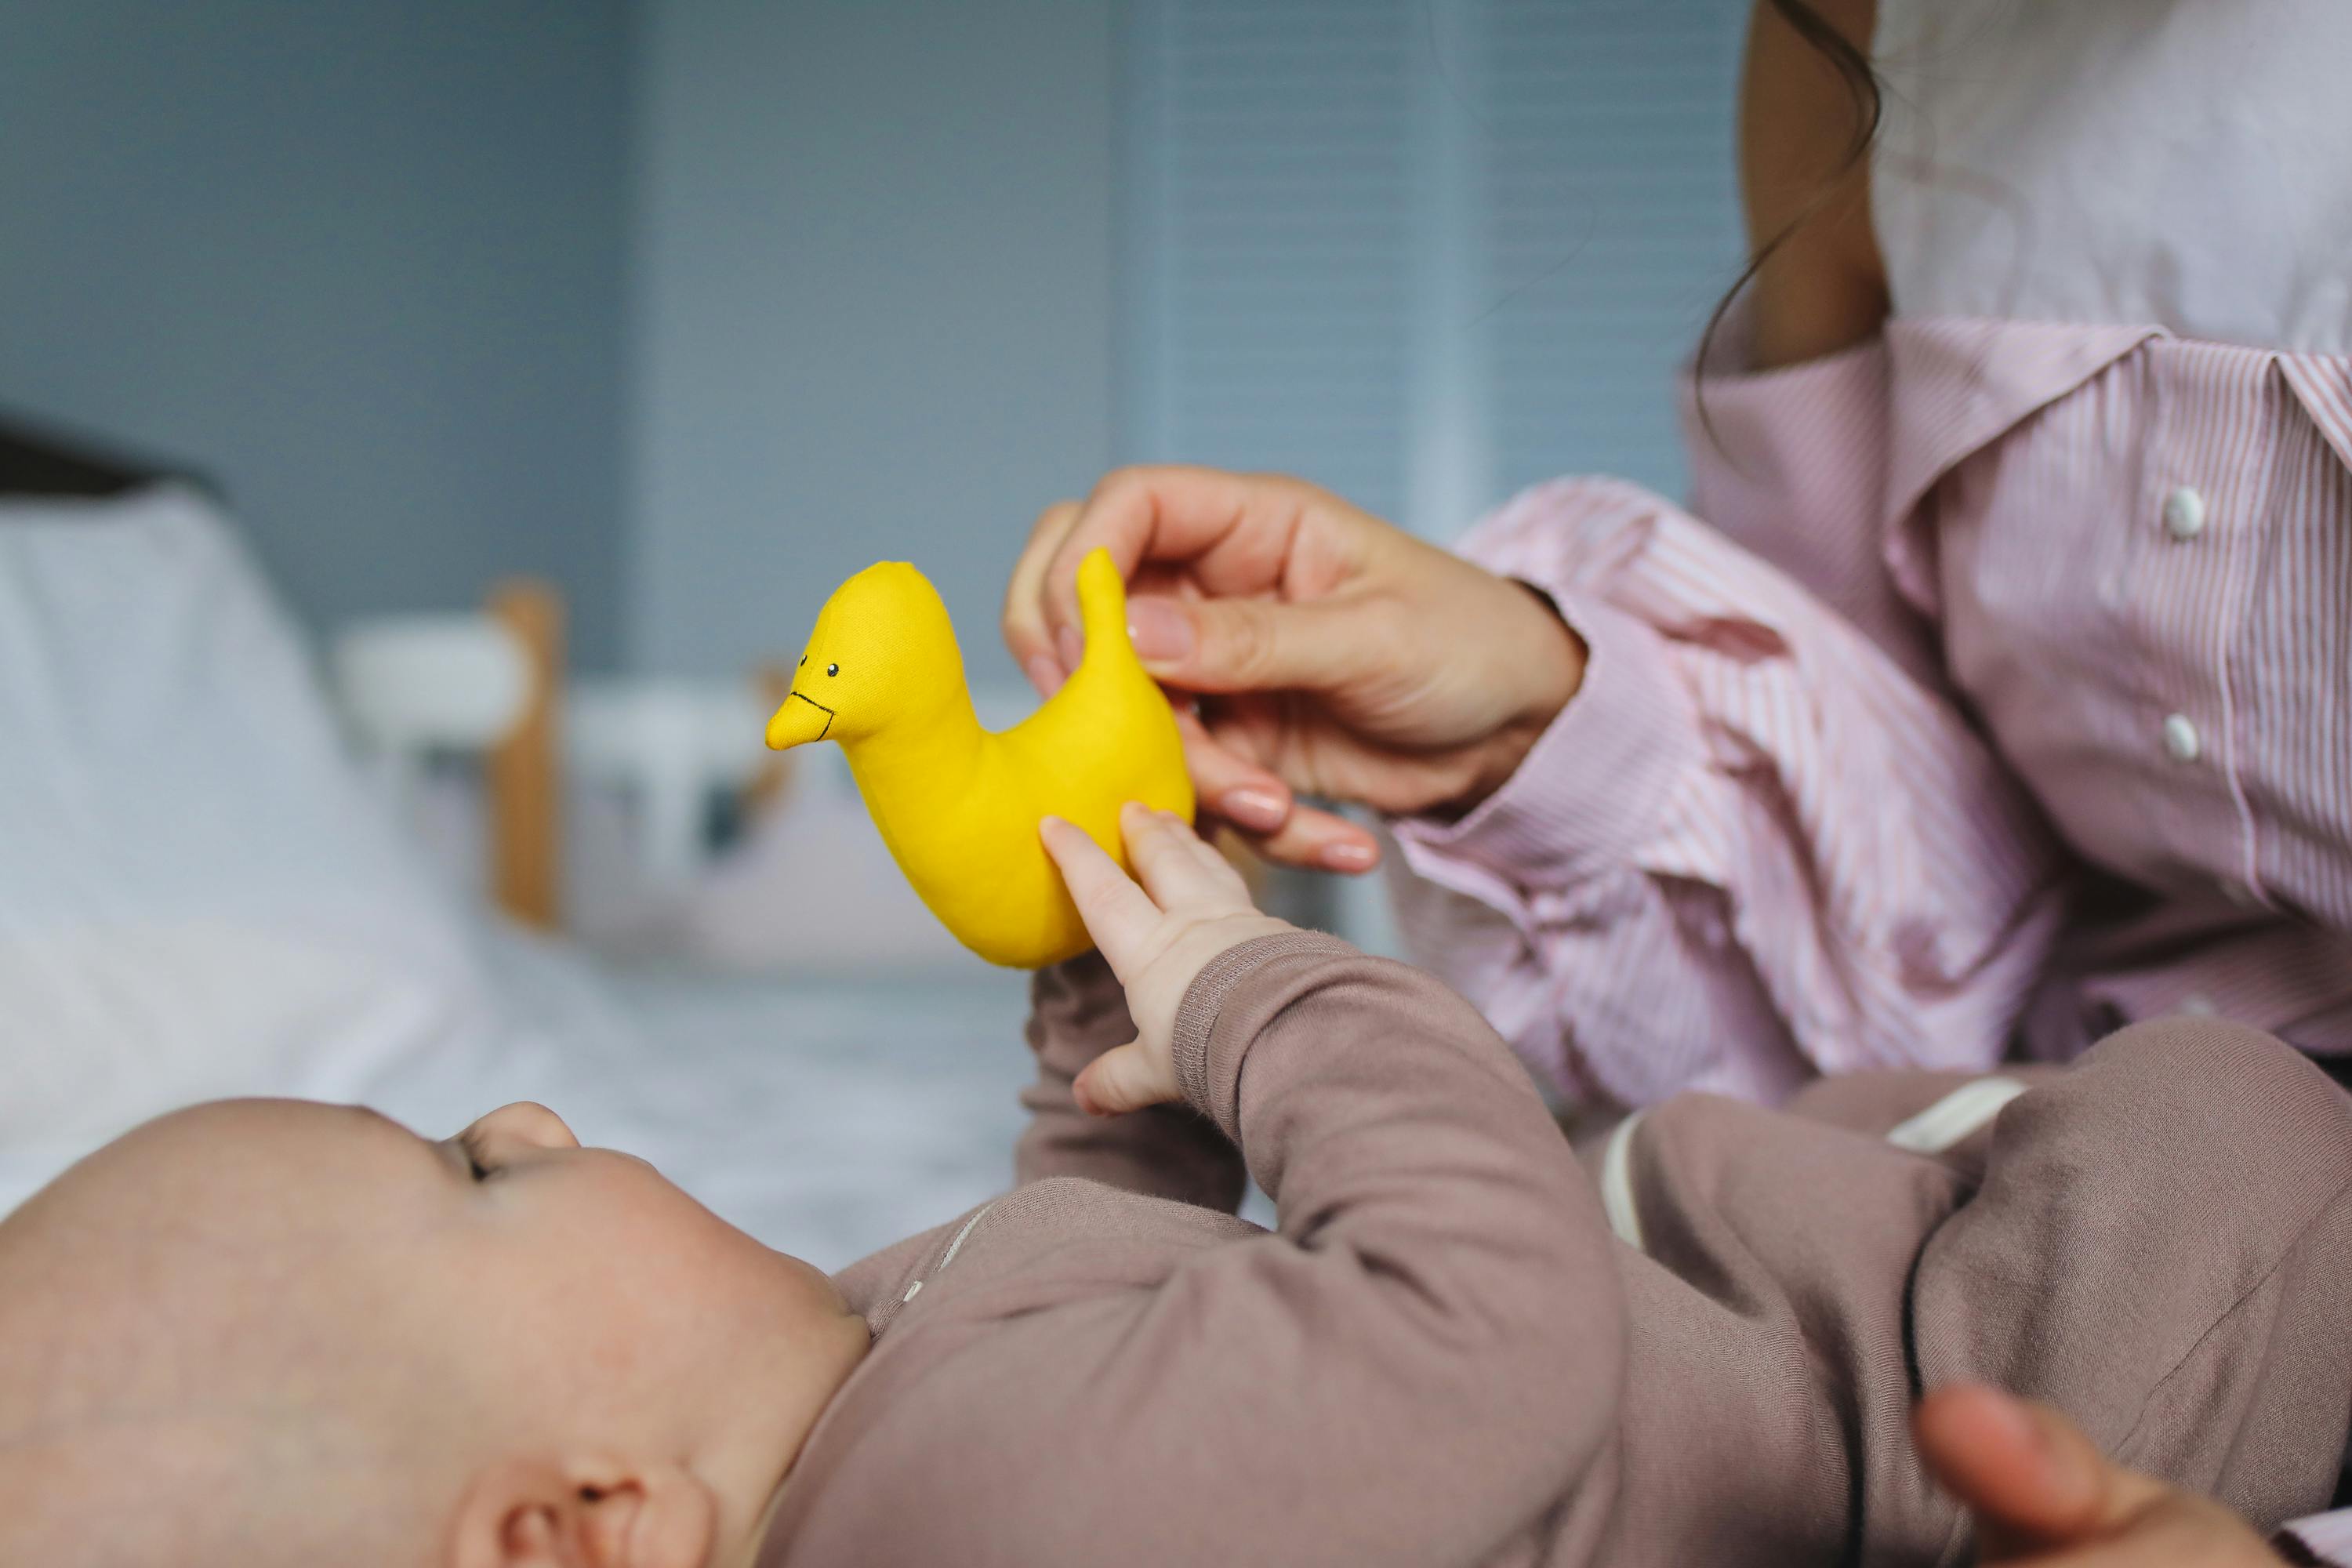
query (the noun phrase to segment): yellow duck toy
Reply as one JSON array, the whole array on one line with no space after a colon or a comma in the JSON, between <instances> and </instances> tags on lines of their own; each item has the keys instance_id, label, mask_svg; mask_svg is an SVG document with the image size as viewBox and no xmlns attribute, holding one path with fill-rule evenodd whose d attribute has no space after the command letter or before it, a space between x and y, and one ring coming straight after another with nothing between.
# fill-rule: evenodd
<instances>
[{"instance_id":1,"label":"yellow duck toy","mask_svg":"<svg viewBox=\"0 0 2352 1568\"><path fill-rule=\"evenodd\" d=\"M823 605L786 698L767 724L766 744L776 751L826 739L839 742L882 838L919 897L955 937L992 963L1036 968L1079 954L1093 945L1037 833L1043 816L1065 817L1127 866L1118 814L1129 799L1191 819L1195 803L1171 707L1133 652L1127 635L1124 584L1106 551L1097 549L1081 563L1076 583L1086 643L1082 661L1066 683L1025 721L1000 733L981 727L970 699L953 626L935 588L908 563L881 562L850 577Z\"/></svg>"}]
</instances>

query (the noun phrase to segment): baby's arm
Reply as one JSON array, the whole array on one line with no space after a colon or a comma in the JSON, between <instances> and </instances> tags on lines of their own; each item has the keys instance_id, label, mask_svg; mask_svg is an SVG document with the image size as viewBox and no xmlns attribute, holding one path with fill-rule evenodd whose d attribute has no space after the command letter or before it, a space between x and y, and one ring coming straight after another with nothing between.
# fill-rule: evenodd
<instances>
[{"instance_id":1,"label":"baby's arm","mask_svg":"<svg viewBox=\"0 0 2352 1568\"><path fill-rule=\"evenodd\" d=\"M991 1501L1026 1562L1423 1563L1479 1561L1542 1516L1578 1477L1607 1465L1625 1339L1619 1278L1599 1203L1521 1068L1474 1009L1429 976L1255 913L1232 871L1171 818L1131 816L1126 827L1140 889L1073 829L1050 828L1047 840L1126 991L1139 1038L1098 1057L1073 1089L1079 1105L1121 1111L1180 1096L1234 1136L1281 1214L1277 1233L1207 1247L1146 1287L1108 1294L1088 1310L1005 1323L991 1364L1035 1366L1053 1420L1024 1427L1022 1463Z\"/></svg>"},{"instance_id":2,"label":"baby's arm","mask_svg":"<svg viewBox=\"0 0 2352 1568\"><path fill-rule=\"evenodd\" d=\"M1033 1009L1026 1034L1037 1059L1037 1079L1021 1097L1033 1116L1015 1150L1016 1181L1023 1184L1057 1175L1086 1177L1137 1193L1171 1198L1231 1214L1240 1202L1245 1180L1240 1153L1214 1123L1181 1104L1157 1106L1115 1119L1089 1115L1079 1109L1071 1091L1075 1079L1094 1059L1136 1037L1118 982L1099 953L1092 952L1038 973L1032 984Z\"/></svg>"}]
</instances>

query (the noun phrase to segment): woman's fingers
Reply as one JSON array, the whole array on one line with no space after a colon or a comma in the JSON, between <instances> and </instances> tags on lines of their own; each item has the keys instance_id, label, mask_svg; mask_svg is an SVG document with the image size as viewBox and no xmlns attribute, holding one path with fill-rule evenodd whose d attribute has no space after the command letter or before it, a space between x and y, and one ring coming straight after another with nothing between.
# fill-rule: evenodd
<instances>
[{"instance_id":1,"label":"woman's fingers","mask_svg":"<svg viewBox=\"0 0 2352 1568\"><path fill-rule=\"evenodd\" d=\"M1380 861L1379 841L1370 832L1340 816L1313 807L1295 805L1280 830L1267 836L1245 835L1255 851L1266 860L1300 868L1352 875L1370 871Z\"/></svg>"},{"instance_id":2,"label":"woman's fingers","mask_svg":"<svg viewBox=\"0 0 2352 1568\"><path fill-rule=\"evenodd\" d=\"M1224 546L1238 534L1244 542L1268 530L1252 524L1266 515L1265 479L1181 465L1123 468L1103 477L1084 502L1075 525L1059 539L1045 570L1042 607L1046 625L1055 628L1079 625L1075 583L1078 564L1094 547L1107 548L1123 578L1129 578L1145 561L1192 561ZM1258 550L1262 591L1280 581L1281 559L1290 529L1286 526Z\"/></svg>"},{"instance_id":3,"label":"woman's fingers","mask_svg":"<svg viewBox=\"0 0 2352 1568\"><path fill-rule=\"evenodd\" d=\"M1042 654L1031 657L1024 665L1024 673L1040 699L1051 698L1067 679L1065 670L1057 658Z\"/></svg>"},{"instance_id":4,"label":"woman's fingers","mask_svg":"<svg viewBox=\"0 0 2352 1568\"><path fill-rule=\"evenodd\" d=\"M1915 1415L1915 1430L1921 1453L1945 1487L1979 1516L1979 1526L1991 1542L2057 1547L2103 1533L2162 1495L2158 1483L2114 1464L2071 1422L2057 1412L1982 1385L1957 1384L1935 1390L1923 1399Z\"/></svg>"},{"instance_id":5,"label":"woman's fingers","mask_svg":"<svg viewBox=\"0 0 2352 1568\"><path fill-rule=\"evenodd\" d=\"M1177 714L1190 771L1202 808L1234 826L1261 858L1285 866L1354 875L1372 869L1380 859L1379 839L1366 829L1333 813L1298 805L1285 781L1247 757L1241 744L1230 744L1202 724L1195 714L1180 708Z\"/></svg>"},{"instance_id":6,"label":"woman's fingers","mask_svg":"<svg viewBox=\"0 0 2352 1568\"><path fill-rule=\"evenodd\" d=\"M1040 824L1041 839L1059 869L1087 930L1123 984L1161 920L1161 911L1120 866L1083 831L1062 818L1047 816Z\"/></svg>"},{"instance_id":7,"label":"woman's fingers","mask_svg":"<svg viewBox=\"0 0 2352 1568\"><path fill-rule=\"evenodd\" d=\"M1357 595L1293 603L1265 597L1202 599L1189 602L1160 597L1135 600L1129 605L1129 633L1139 657L1154 678L1195 693L1227 693L1289 689L1331 692L1411 655L1381 601Z\"/></svg>"},{"instance_id":8,"label":"woman's fingers","mask_svg":"<svg viewBox=\"0 0 2352 1568\"><path fill-rule=\"evenodd\" d=\"M1179 707L1177 720L1197 797L1206 809L1246 833L1269 836L1282 828L1294 808L1291 792L1280 778L1217 741L1192 710Z\"/></svg>"},{"instance_id":9,"label":"woman's fingers","mask_svg":"<svg viewBox=\"0 0 2352 1568\"><path fill-rule=\"evenodd\" d=\"M1210 598L1273 595L1308 598L1328 593L1355 571L1372 534L1387 527L1312 485L1283 476L1239 474L1204 468L1165 466L1124 468L1105 477L1087 500L1076 525L1060 541L1045 571L1042 610L1046 624L1055 629L1079 625L1075 588L1077 565L1094 547L1107 548L1123 577L1131 579L1144 563L1181 563L1185 576Z\"/></svg>"},{"instance_id":10,"label":"woman's fingers","mask_svg":"<svg viewBox=\"0 0 2352 1568\"><path fill-rule=\"evenodd\" d=\"M1067 672L1058 660L1054 632L1045 621L1044 585L1047 570L1062 541L1076 525L1083 510L1080 502L1066 500L1046 509L1035 521L1009 581L1003 611L1003 634L1010 653L1044 696L1049 696Z\"/></svg>"}]
</instances>

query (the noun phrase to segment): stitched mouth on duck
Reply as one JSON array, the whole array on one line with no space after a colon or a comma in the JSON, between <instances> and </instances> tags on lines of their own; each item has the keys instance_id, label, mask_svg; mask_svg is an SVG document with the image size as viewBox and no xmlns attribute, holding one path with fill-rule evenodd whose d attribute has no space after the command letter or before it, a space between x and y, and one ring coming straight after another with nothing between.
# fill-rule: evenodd
<instances>
[{"instance_id":1,"label":"stitched mouth on duck","mask_svg":"<svg viewBox=\"0 0 2352 1568\"><path fill-rule=\"evenodd\" d=\"M825 727L815 739L822 740L836 714L836 710L816 701L806 694L795 689L788 693L788 700L796 699L810 705L826 715Z\"/></svg>"},{"instance_id":2,"label":"stitched mouth on duck","mask_svg":"<svg viewBox=\"0 0 2352 1568\"><path fill-rule=\"evenodd\" d=\"M766 740L772 749L781 750L827 739L837 710L822 703L795 689L789 692L770 721ZM805 713L800 713L800 722L795 722L796 704L803 704L824 716L820 729L813 734L804 732Z\"/></svg>"}]
</instances>

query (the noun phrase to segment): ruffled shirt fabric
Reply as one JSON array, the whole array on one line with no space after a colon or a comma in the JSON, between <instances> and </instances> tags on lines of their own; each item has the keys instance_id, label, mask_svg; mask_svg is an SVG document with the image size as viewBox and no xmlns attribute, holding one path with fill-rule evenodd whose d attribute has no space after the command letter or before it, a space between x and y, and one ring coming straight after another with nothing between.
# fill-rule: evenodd
<instances>
[{"instance_id":1,"label":"ruffled shirt fabric","mask_svg":"<svg viewBox=\"0 0 2352 1568\"><path fill-rule=\"evenodd\" d=\"M1403 928L1422 957L1481 1002L1526 1058L1563 1094L1643 1105L1688 1087L1771 1100L1812 1075L1874 1066L1989 1067L2019 1038L2033 1055L2060 1059L2132 1019L2189 1010L2242 1018L2322 1053L2352 1048L2352 360L2179 340L2161 328L1898 318L1880 340L1792 370L1709 379L1688 410L1696 484L1689 510L1612 479L1561 479L1519 495L1465 539L1467 556L1547 591L1592 650L1585 685L1506 786L1460 822L1403 821Z\"/></svg>"}]
</instances>

